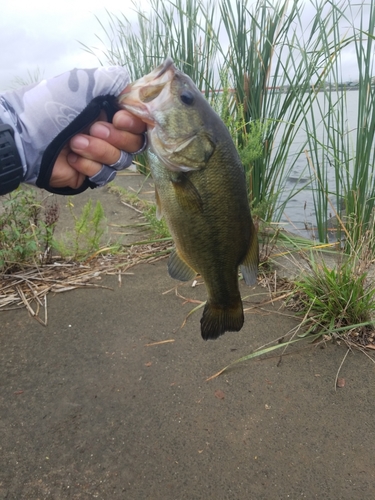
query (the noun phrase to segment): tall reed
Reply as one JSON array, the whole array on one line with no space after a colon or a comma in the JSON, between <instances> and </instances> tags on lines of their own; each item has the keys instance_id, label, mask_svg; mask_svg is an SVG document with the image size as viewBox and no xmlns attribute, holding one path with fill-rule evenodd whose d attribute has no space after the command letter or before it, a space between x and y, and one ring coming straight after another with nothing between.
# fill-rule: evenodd
<instances>
[{"instance_id":1,"label":"tall reed","mask_svg":"<svg viewBox=\"0 0 375 500\"><path fill-rule=\"evenodd\" d=\"M335 62L327 75L329 84L317 89L320 93L314 105L310 107L305 119L305 126L308 136L311 175L314 179L314 202L320 241L327 241L327 223L330 213L337 218L337 230L345 242L344 246L348 250L356 246L368 229L373 216L375 197L375 118L374 53L375 6L373 1L365 5L352 6L347 2L341 2L332 8L332 19L327 37L322 37L322 44L327 58L331 53L331 39L336 47ZM358 71L358 87L354 90L342 84L342 50L349 44L355 52ZM348 92L352 92L350 98L357 97L357 115L354 122L349 120L349 112L347 102ZM347 33L343 36L340 30L340 19L345 19ZM325 33L324 26L318 26L319 33ZM334 175L334 183L328 179Z\"/></svg>"},{"instance_id":2,"label":"tall reed","mask_svg":"<svg viewBox=\"0 0 375 500\"><path fill-rule=\"evenodd\" d=\"M286 182L307 145L309 136L314 142L314 135L307 135L315 130L315 123L310 123L304 141L298 146L295 139L302 126L306 127L306 117L313 117L310 112L318 96L310 90L324 88L324 82L334 67L338 67L340 52L353 40L349 33L339 37L338 26L347 19L343 5L331 2L309 2L311 22L306 23L306 4L297 1L291 2L286 1L270 2L258 0L250 11L246 1L237 0L235 11L230 0L222 0L221 6L223 21L231 43L226 58L234 79L237 101L242 103L246 123L256 120L268 123L264 136L264 155L252 165L252 197L259 202L268 198L277 201L269 207L268 218L278 220L290 199L297 191L298 184L285 196ZM327 196L322 196L317 201L322 213L327 211ZM320 227L325 224L327 218L320 217L317 223ZM312 172L305 176L311 182L317 176ZM321 149L315 140L314 148ZM274 90L283 89L283 93ZM306 171L308 163L305 159Z\"/></svg>"},{"instance_id":3,"label":"tall reed","mask_svg":"<svg viewBox=\"0 0 375 500\"><path fill-rule=\"evenodd\" d=\"M126 66L130 73L131 79L135 80L148 73L158 65L167 57L171 57L178 65L180 69L190 76L197 85L208 97L214 86L216 55L218 45L214 26L215 0L209 0L204 4L198 0L150 0L150 11L146 14L136 2L132 2L137 16L136 25L125 13L118 17L108 12L108 26L102 21L98 19L105 36L104 40L98 36L100 41L108 47L103 53L100 62ZM97 50L85 46L88 51L98 56Z\"/></svg>"},{"instance_id":4,"label":"tall reed","mask_svg":"<svg viewBox=\"0 0 375 500\"><path fill-rule=\"evenodd\" d=\"M248 136L258 133L263 155L244 155L249 182L249 195L253 206L263 206L263 217L268 220L279 221L287 204L300 189L312 188L320 240L327 240L327 220L332 210L344 200L346 209L345 232L355 239L366 225L374 206L374 146L375 110L372 58L374 38L375 13L374 0L367 7L362 4L353 8L346 0L331 1L315 0L307 3L296 0L258 0L254 3L247 0L209 0L205 3L198 0L150 0L150 11L146 13L134 2L137 19L136 25L125 14L117 17L109 13L108 26L101 22L109 47L103 54L106 63L127 65L132 79L138 78L151 70L167 56L171 56L182 70L189 75L217 108L222 110L223 118L239 124L233 131L234 138L240 149L249 144ZM359 108L356 130L349 133L346 112L345 92L340 86L341 53L350 43L355 49L360 75ZM305 165L305 172L297 174L306 178L306 186L297 182L290 188L289 179L294 176L295 166L302 161ZM305 129L305 139L298 145L296 139L301 130ZM234 89L230 94L211 92L215 89ZM329 177L334 168L335 184L330 190ZM343 24L352 28L342 31ZM307 9L310 18L306 22Z\"/></svg>"}]
</instances>

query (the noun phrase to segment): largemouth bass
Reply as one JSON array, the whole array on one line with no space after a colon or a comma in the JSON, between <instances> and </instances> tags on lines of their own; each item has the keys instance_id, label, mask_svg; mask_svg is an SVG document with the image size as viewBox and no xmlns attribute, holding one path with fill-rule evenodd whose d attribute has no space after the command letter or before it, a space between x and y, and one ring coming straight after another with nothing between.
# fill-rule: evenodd
<instances>
[{"instance_id":1,"label":"largemouth bass","mask_svg":"<svg viewBox=\"0 0 375 500\"><path fill-rule=\"evenodd\" d=\"M238 281L238 269L240 265L245 284L251 285L256 282L258 263L258 242L249 207L243 167L228 130L189 77L175 67L171 59L167 59L164 63L149 74L134 82L127 93L120 97L120 105L147 123L149 164L154 182L158 217L164 216L176 247L168 260L168 270L171 277L185 282L200 274L204 280L208 296L201 320L201 332L203 339L215 339L227 331L239 331L245 322Z\"/></svg>"}]
</instances>

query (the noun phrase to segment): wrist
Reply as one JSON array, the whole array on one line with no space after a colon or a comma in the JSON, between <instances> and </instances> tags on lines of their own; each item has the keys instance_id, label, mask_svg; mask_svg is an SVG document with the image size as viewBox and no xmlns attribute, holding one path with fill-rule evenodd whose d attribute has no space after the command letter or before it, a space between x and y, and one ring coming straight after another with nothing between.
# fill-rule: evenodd
<instances>
[{"instance_id":1,"label":"wrist","mask_svg":"<svg viewBox=\"0 0 375 500\"><path fill-rule=\"evenodd\" d=\"M15 143L14 136L14 132L11 126L0 123L0 195L6 194L17 188L23 179L23 168L18 150Z\"/></svg>"}]
</instances>

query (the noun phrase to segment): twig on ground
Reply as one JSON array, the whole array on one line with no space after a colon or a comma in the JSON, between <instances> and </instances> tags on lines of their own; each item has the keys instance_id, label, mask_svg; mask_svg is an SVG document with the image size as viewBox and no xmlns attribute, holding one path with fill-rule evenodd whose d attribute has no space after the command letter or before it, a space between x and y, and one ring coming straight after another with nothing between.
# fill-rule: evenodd
<instances>
[{"instance_id":1,"label":"twig on ground","mask_svg":"<svg viewBox=\"0 0 375 500\"><path fill-rule=\"evenodd\" d=\"M52 264L48 264L37 267L33 266L26 267L17 273L9 274L0 274L0 312L25 307L32 317L46 327L48 317L47 308L47 293L60 293L83 287L98 288L111 288L94 282L96 280L101 279L101 275L117 275L120 287L123 275L132 275L128 270L137 264L147 262L157 262L166 256L172 245L168 242L159 242L156 244L152 243L140 245L134 245L125 253L113 255L102 255L98 253L84 264L58 261ZM39 313L44 307L44 321L39 317ZM36 305L35 311L32 306L34 301Z\"/></svg>"}]
</instances>

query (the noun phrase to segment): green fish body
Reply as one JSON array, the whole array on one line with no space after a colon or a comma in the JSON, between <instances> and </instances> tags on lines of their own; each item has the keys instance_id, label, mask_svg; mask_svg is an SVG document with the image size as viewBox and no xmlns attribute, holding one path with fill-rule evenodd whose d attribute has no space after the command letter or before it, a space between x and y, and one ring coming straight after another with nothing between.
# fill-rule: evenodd
<instances>
[{"instance_id":1,"label":"green fish body","mask_svg":"<svg viewBox=\"0 0 375 500\"><path fill-rule=\"evenodd\" d=\"M145 77L135 82L128 93L121 99L121 105L148 123L148 156L152 175L155 183L156 199L159 217L165 217L176 247L169 259L168 270L171 277L184 281L192 279L200 273L206 285L208 297L201 320L201 334L204 339L215 339L227 331L238 331L243 327L244 317L238 282L238 270L240 266L246 284L250 285L256 282L258 262L258 244L256 232L250 213L243 167L228 130L188 76L176 69L171 60L167 60L161 66Z\"/></svg>"}]
</instances>

